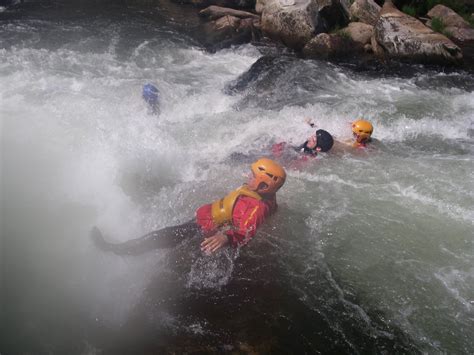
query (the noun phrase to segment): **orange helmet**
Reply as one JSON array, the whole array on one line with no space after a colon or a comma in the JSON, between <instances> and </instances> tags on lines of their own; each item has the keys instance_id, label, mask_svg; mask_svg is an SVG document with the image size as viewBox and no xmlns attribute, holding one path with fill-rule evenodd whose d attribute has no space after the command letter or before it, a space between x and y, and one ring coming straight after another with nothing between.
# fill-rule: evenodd
<instances>
[{"instance_id":1,"label":"orange helmet","mask_svg":"<svg viewBox=\"0 0 474 355\"><path fill-rule=\"evenodd\" d=\"M277 192L281 187L284 183L286 179L286 172L279 164L274 161L270 159L265 158L261 158L254 162L251 166L251 170L253 174L255 184L257 188L258 193L268 194L272 194Z\"/></svg>"},{"instance_id":2,"label":"orange helmet","mask_svg":"<svg viewBox=\"0 0 474 355\"><path fill-rule=\"evenodd\" d=\"M363 120L358 120L352 123L352 132L358 143L361 143L366 141L370 139L371 136L373 131L373 127L371 123L369 121Z\"/></svg>"}]
</instances>

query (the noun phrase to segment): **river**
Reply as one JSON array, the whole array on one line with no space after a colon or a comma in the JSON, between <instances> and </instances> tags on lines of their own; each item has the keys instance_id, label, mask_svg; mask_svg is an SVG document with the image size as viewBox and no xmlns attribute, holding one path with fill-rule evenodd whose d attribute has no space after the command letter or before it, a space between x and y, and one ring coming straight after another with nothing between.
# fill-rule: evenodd
<instances>
[{"instance_id":1,"label":"river","mask_svg":"<svg viewBox=\"0 0 474 355\"><path fill-rule=\"evenodd\" d=\"M134 5L102 1L29 1L0 10L1 228L1 325L0 354L239 353L474 353L474 74L460 70L401 66L398 70L366 69L298 58L267 43L241 45L213 52L206 51L198 34L200 23L193 9L162 2L156 5ZM350 122L361 116L373 122L375 142L370 150L334 150L297 169L288 169L288 181L278 194L279 210L260 230L254 241L242 250L225 250L213 256L202 255L194 238L171 250L154 250L139 256L122 257L96 250L88 234L97 225L111 241L124 241L166 226L187 222L201 204L215 200L245 181L249 162L235 157L271 154L267 147L276 142L302 143L314 130L303 122L307 116L342 142L351 138ZM141 87L151 81L160 89L160 115L151 115L141 97Z\"/></svg>"}]
</instances>

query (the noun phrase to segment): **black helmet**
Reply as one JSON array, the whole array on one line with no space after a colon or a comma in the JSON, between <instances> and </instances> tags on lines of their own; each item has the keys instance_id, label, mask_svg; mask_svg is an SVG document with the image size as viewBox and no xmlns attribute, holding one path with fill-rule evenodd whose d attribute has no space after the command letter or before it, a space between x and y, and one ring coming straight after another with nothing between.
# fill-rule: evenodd
<instances>
[{"instance_id":1,"label":"black helmet","mask_svg":"<svg viewBox=\"0 0 474 355\"><path fill-rule=\"evenodd\" d=\"M334 143L334 141L332 135L328 132L324 130L320 129L319 128L316 132L317 143L316 147L320 147L320 151L325 152L329 151L332 147Z\"/></svg>"}]
</instances>

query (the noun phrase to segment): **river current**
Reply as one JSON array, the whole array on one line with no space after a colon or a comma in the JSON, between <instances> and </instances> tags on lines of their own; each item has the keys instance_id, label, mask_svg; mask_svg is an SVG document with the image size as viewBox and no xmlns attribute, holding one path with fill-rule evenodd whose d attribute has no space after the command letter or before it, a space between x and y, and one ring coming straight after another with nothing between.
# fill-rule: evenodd
<instances>
[{"instance_id":1,"label":"river current","mask_svg":"<svg viewBox=\"0 0 474 355\"><path fill-rule=\"evenodd\" d=\"M30 1L0 10L1 227L0 354L236 353L474 353L474 92L474 74L460 70L449 71L411 66L398 71L370 70L298 58L267 43L242 45L213 52L206 51L196 33L200 25L193 9L164 2L142 6L101 2L67 2ZM248 172L248 156L270 155L269 147L276 142L302 143L314 130L303 122L308 117L342 141L351 139L350 122L361 116L373 122L375 143L369 150L335 149L296 169L288 169L288 181L278 194L279 208L247 247L206 256L199 253L198 240L192 239L171 250L154 250L139 256L122 257L96 250L88 234L97 225L111 241L125 241L159 228L186 222L200 205L213 201L243 183ZM141 87L151 81L160 89L160 115L151 115L141 97Z\"/></svg>"}]
</instances>

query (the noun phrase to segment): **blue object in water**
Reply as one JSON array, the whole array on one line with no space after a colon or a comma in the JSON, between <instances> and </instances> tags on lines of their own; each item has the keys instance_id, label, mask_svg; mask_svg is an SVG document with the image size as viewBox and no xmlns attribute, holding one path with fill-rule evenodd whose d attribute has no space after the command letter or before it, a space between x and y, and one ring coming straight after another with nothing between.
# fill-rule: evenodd
<instances>
[{"instance_id":1,"label":"blue object in water","mask_svg":"<svg viewBox=\"0 0 474 355\"><path fill-rule=\"evenodd\" d=\"M154 112L156 112L158 108L159 98L159 92L157 88L153 85L151 84L147 84L143 86L142 96L143 98Z\"/></svg>"}]
</instances>

